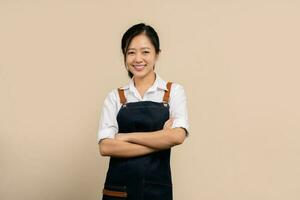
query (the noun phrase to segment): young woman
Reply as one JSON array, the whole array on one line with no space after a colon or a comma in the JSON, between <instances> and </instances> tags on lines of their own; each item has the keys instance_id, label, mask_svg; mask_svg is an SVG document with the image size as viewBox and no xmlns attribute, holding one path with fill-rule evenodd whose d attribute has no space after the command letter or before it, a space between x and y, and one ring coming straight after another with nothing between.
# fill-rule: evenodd
<instances>
[{"instance_id":1,"label":"young woman","mask_svg":"<svg viewBox=\"0 0 300 200\"><path fill-rule=\"evenodd\" d=\"M171 147L182 144L188 133L189 126L188 121L186 96L183 88L179 83L166 82L157 75L154 71L156 62L160 53L159 38L156 32L151 26L141 23L133 26L126 31L122 38L121 48L124 55L124 61L128 74L131 79L129 84L114 90L109 93L104 101L101 117L98 138L100 153L103 156L110 156L109 166L103 191L103 200L127 199L130 200L172 200L172 182L170 164L170 155Z\"/></svg>"}]
</instances>

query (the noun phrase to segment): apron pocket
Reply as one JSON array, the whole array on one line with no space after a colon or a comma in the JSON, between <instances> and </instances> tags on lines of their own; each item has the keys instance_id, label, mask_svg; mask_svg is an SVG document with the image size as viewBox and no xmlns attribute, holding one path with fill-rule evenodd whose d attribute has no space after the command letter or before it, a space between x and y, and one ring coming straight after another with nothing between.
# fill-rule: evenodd
<instances>
[{"instance_id":1,"label":"apron pocket","mask_svg":"<svg viewBox=\"0 0 300 200\"><path fill-rule=\"evenodd\" d=\"M103 191L103 200L124 200L128 197L127 196L126 186L119 186L115 185L105 184Z\"/></svg>"},{"instance_id":2,"label":"apron pocket","mask_svg":"<svg viewBox=\"0 0 300 200\"><path fill-rule=\"evenodd\" d=\"M159 199L168 200L172 200L172 185L170 184L159 183L150 181L144 181L143 190L143 200L150 200Z\"/></svg>"}]
</instances>

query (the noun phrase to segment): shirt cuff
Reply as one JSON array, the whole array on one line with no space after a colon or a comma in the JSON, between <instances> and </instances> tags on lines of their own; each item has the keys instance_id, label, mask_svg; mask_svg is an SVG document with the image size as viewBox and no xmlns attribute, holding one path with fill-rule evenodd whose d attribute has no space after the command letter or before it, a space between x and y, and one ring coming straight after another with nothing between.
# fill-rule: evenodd
<instances>
[{"instance_id":1,"label":"shirt cuff","mask_svg":"<svg viewBox=\"0 0 300 200\"><path fill-rule=\"evenodd\" d=\"M110 128L105 128L107 129L103 129L99 130L97 140L98 144L102 139L109 138L114 139L115 137L116 131L114 129Z\"/></svg>"},{"instance_id":2,"label":"shirt cuff","mask_svg":"<svg viewBox=\"0 0 300 200\"><path fill-rule=\"evenodd\" d=\"M179 119L174 119L172 126L172 128L182 128L184 129L186 133L186 137L190 136L189 135L189 126L187 122L185 121L187 120Z\"/></svg>"}]
</instances>

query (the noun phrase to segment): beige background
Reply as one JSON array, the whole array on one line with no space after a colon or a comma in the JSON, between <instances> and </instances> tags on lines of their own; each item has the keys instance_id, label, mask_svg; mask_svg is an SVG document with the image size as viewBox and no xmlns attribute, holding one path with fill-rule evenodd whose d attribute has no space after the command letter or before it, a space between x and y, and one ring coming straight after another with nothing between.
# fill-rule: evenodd
<instances>
[{"instance_id":1,"label":"beige background","mask_svg":"<svg viewBox=\"0 0 300 200\"><path fill-rule=\"evenodd\" d=\"M279 0L231 1L215 0L211 1L132 1L98 1L94 0L76 1L34 1L0 0L0 200L96 200L100 197L109 158L100 157L96 139L101 108L104 98L109 91L126 83L128 79L123 65L120 44L121 36L129 26L142 21L153 25L160 35L162 52L156 71L165 79L181 83L187 91L191 131L190 136L183 145L174 148L172 154L172 164L175 200L300 200L300 96L299 92L300 12L300 1Z\"/></svg>"}]
</instances>

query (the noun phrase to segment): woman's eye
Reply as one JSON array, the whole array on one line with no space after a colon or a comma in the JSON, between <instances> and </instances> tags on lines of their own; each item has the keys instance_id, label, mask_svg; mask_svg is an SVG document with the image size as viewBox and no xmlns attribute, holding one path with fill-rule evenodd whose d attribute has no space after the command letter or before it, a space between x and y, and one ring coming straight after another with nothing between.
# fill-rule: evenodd
<instances>
[{"instance_id":1,"label":"woman's eye","mask_svg":"<svg viewBox=\"0 0 300 200\"><path fill-rule=\"evenodd\" d=\"M133 54L135 52L129 52L126 54Z\"/></svg>"},{"instance_id":2,"label":"woman's eye","mask_svg":"<svg viewBox=\"0 0 300 200\"><path fill-rule=\"evenodd\" d=\"M150 52L148 51L144 51L145 52L142 52L146 54Z\"/></svg>"}]
</instances>

